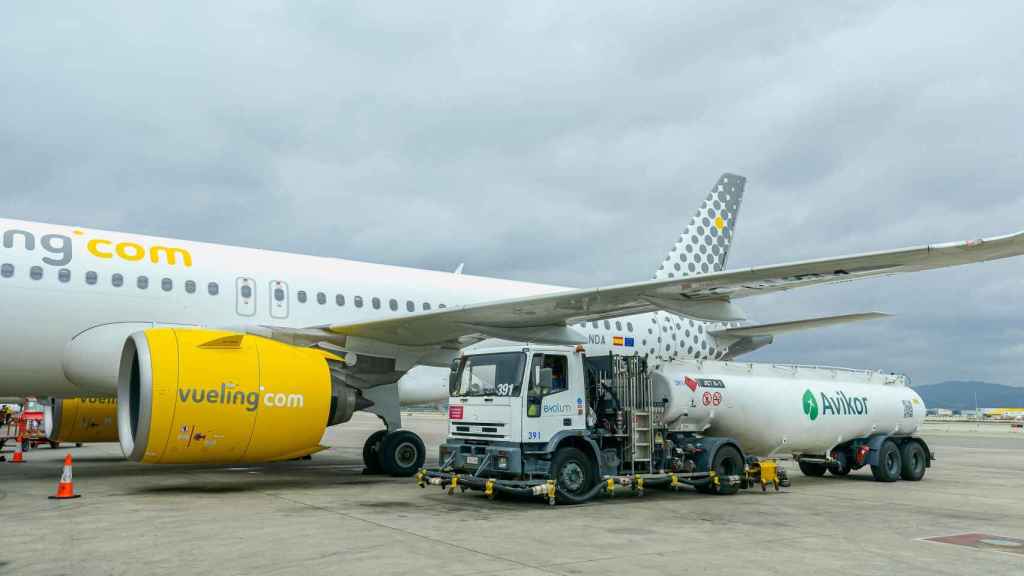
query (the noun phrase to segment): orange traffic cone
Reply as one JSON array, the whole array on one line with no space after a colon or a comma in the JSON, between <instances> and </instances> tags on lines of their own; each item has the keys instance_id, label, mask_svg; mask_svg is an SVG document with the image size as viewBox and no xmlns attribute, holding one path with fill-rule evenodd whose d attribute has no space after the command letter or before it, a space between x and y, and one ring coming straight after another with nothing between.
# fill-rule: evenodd
<instances>
[{"instance_id":1,"label":"orange traffic cone","mask_svg":"<svg viewBox=\"0 0 1024 576\"><path fill-rule=\"evenodd\" d=\"M14 454L11 463L24 463L24 458L22 450L23 438L19 435L16 440L16 445Z\"/></svg>"},{"instance_id":2,"label":"orange traffic cone","mask_svg":"<svg viewBox=\"0 0 1024 576\"><path fill-rule=\"evenodd\" d=\"M49 499L72 499L82 496L74 493L72 477L72 457L69 452L65 457L62 475L58 484L57 493L49 497Z\"/></svg>"}]
</instances>

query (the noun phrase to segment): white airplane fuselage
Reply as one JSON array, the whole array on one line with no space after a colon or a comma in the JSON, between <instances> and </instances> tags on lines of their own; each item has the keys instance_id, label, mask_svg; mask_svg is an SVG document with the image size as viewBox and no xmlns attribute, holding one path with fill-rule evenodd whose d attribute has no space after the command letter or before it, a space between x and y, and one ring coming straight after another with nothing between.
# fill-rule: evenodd
<instances>
[{"instance_id":1,"label":"white airplane fuselage","mask_svg":"<svg viewBox=\"0 0 1024 576\"><path fill-rule=\"evenodd\" d=\"M96 327L114 324L194 325L215 328L258 326L300 328L383 319L433 309L562 291L568 288L483 277L146 236L0 218L0 354L0 396L46 396L115 395L117 382L84 387L68 378L65 362L67 345L74 337ZM650 313L576 325L589 339L588 353L648 351L666 359L677 357L720 358L729 352L705 332L710 324L663 313ZM418 401L440 400L448 395L440 367L436 377L419 375L414 382L429 383L430 390L408 391ZM116 365L117 357L101 360Z\"/></svg>"}]
</instances>

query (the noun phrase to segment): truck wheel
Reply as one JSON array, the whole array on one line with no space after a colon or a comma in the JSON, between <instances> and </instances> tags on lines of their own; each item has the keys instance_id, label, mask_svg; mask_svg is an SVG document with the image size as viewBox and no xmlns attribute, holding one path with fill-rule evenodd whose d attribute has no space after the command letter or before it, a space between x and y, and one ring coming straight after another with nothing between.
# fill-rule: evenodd
<instances>
[{"instance_id":1,"label":"truck wheel","mask_svg":"<svg viewBox=\"0 0 1024 576\"><path fill-rule=\"evenodd\" d=\"M422 468L425 458L425 446L419 436L408 430L399 430L384 435L383 439L380 444L379 459L381 469L387 474L397 477L408 477L413 475Z\"/></svg>"},{"instance_id":2,"label":"truck wheel","mask_svg":"<svg viewBox=\"0 0 1024 576\"><path fill-rule=\"evenodd\" d=\"M379 454L381 441L388 431L384 430L379 430L370 435L368 439L365 441L362 453L366 473L371 474L378 474L382 471L380 461Z\"/></svg>"},{"instance_id":3,"label":"truck wheel","mask_svg":"<svg viewBox=\"0 0 1024 576\"><path fill-rule=\"evenodd\" d=\"M29 451L31 446L31 442L28 440L23 440L21 444L21 448L22 452L27 452Z\"/></svg>"},{"instance_id":4,"label":"truck wheel","mask_svg":"<svg viewBox=\"0 0 1024 576\"><path fill-rule=\"evenodd\" d=\"M558 497L561 501L573 504L580 504L586 502L595 482L595 476L593 466L589 458L581 451L573 447L563 447L557 451L552 458L550 468L550 475L556 482L558 490Z\"/></svg>"},{"instance_id":5,"label":"truck wheel","mask_svg":"<svg viewBox=\"0 0 1024 576\"><path fill-rule=\"evenodd\" d=\"M893 482L900 479L900 473L902 465L899 448L892 440L885 440L878 452L878 463L871 466L872 474L876 481L885 482Z\"/></svg>"},{"instance_id":6,"label":"truck wheel","mask_svg":"<svg viewBox=\"0 0 1024 576\"><path fill-rule=\"evenodd\" d=\"M804 475L810 477L822 477L828 469L825 463L809 462L801 460L798 463L799 468Z\"/></svg>"},{"instance_id":7,"label":"truck wheel","mask_svg":"<svg viewBox=\"0 0 1024 576\"><path fill-rule=\"evenodd\" d=\"M60 442L53 441L49 441L49 445L51 449L58 449L60 446Z\"/></svg>"},{"instance_id":8,"label":"truck wheel","mask_svg":"<svg viewBox=\"0 0 1024 576\"><path fill-rule=\"evenodd\" d=\"M926 458L924 450L918 442L913 440L909 440L900 448L901 464L900 476L903 480L914 481L918 481L922 479L925 473L926 467Z\"/></svg>"},{"instance_id":9,"label":"truck wheel","mask_svg":"<svg viewBox=\"0 0 1024 576\"><path fill-rule=\"evenodd\" d=\"M732 476L742 476L744 472L744 464L743 459L738 449L733 446L727 444L722 446L717 450L712 464L712 468L719 477ZM739 485L728 484L725 480L721 480L720 484L716 486L712 484L700 487L699 491L705 493L725 495L736 494L739 490Z\"/></svg>"},{"instance_id":10,"label":"truck wheel","mask_svg":"<svg viewBox=\"0 0 1024 576\"><path fill-rule=\"evenodd\" d=\"M849 474L851 470L850 465L850 457L848 451L842 450L835 452L833 460L828 465L828 471L835 476L845 476Z\"/></svg>"}]
</instances>

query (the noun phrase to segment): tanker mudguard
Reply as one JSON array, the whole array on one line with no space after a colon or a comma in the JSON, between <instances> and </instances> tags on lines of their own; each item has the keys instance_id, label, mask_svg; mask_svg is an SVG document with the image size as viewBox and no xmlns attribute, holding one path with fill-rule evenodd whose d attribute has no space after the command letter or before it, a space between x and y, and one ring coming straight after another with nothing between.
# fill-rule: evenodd
<instances>
[{"instance_id":1,"label":"tanker mudguard","mask_svg":"<svg viewBox=\"0 0 1024 576\"><path fill-rule=\"evenodd\" d=\"M355 410L367 405L357 390L345 385L338 374L345 363L338 357L317 349L297 347L261 337L201 329L157 328L131 334L124 345L118 377L118 422L120 443L128 459L148 463L209 463L222 464L293 459L317 452L325 427L349 420Z\"/></svg>"},{"instance_id":2,"label":"tanker mudguard","mask_svg":"<svg viewBox=\"0 0 1024 576\"><path fill-rule=\"evenodd\" d=\"M922 438L914 436L894 436L883 434L877 434L869 437L865 443L871 448L864 460L864 464L874 466L879 465L878 455L882 445L885 441L890 439L896 442L901 448L904 442L918 442L924 450L925 456L925 466L930 468L934 455L930 448Z\"/></svg>"},{"instance_id":3,"label":"tanker mudguard","mask_svg":"<svg viewBox=\"0 0 1024 576\"><path fill-rule=\"evenodd\" d=\"M746 462L747 458L746 454L736 440L728 437L700 437L678 433L669 436L673 443L679 447L683 447L689 444L702 450L693 456L696 470L703 471L710 470L715 457L718 451L722 446L730 445L736 448L740 453L742 461Z\"/></svg>"}]
</instances>

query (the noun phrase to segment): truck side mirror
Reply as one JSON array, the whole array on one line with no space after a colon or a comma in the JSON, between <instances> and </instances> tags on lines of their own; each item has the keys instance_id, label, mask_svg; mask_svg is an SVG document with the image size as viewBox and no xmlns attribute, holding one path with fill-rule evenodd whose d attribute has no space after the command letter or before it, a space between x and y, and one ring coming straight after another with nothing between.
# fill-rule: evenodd
<instances>
[{"instance_id":1,"label":"truck side mirror","mask_svg":"<svg viewBox=\"0 0 1024 576\"><path fill-rule=\"evenodd\" d=\"M449 376L449 385L450 395L454 395L457 391L458 385L458 372L460 364L460 359L457 358L452 361L450 369L451 369Z\"/></svg>"},{"instance_id":2,"label":"truck side mirror","mask_svg":"<svg viewBox=\"0 0 1024 576\"><path fill-rule=\"evenodd\" d=\"M543 394L547 394L551 391L552 387L553 373L551 368L544 368L539 371L539 386Z\"/></svg>"}]
</instances>

